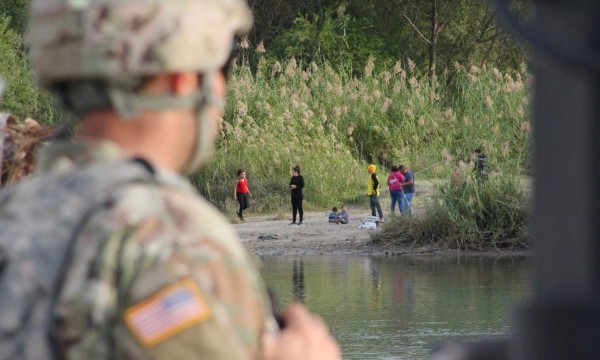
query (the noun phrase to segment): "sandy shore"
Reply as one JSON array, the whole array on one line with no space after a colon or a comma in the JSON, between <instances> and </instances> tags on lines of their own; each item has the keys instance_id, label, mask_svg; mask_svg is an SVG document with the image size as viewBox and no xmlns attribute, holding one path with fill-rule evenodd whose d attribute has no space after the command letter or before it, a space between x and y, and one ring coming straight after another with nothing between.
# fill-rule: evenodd
<instances>
[{"instance_id":1,"label":"sandy shore","mask_svg":"<svg viewBox=\"0 0 600 360\"><path fill-rule=\"evenodd\" d=\"M274 215L246 216L246 222L233 225L245 246L256 255L390 255L394 256L412 253L423 253L423 249L414 249L392 248L381 246L374 246L369 244L370 236L374 230L363 230L358 227L363 219L371 214L368 204L368 199L366 195L364 204L349 206L350 222L344 225L332 224L328 222L329 209L304 213L304 220L302 225L289 225L291 221L291 209L284 219L279 219ZM433 190L433 184L427 180L419 183L418 191L414 201L413 207L417 213L423 209L425 201L429 198ZM390 204L389 191L383 190L380 199L381 207L386 218L390 213Z\"/></svg>"},{"instance_id":2,"label":"sandy shore","mask_svg":"<svg viewBox=\"0 0 600 360\"><path fill-rule=\"evenodd\" d=\"M258 255L305 255L316 254L320 255L331 254L351 254L368 253L374 249L365 245L370 237L371 230L364 230L357 228L360 223L357 219L345 225L331 224L327 222L327 212L311 212L306 214L302 225L288 225L291 221L287 219L278 220L271 216L251 217L243 224L235 224L234 226L242 241L252 252Z\"/></svg>"},{"instance_id":3,"label":"sandy shore","mask_svg":"<svg viewBox=\"0 0 600 360\"><path fill-rule=\"evenodd\" d=\"M278 219L274 215L268 216L259 216L247 215L245 223L234 224L234 227L244 244L256 255L312 255L369 254L374 255L399 254L406 253L407 250L378 247L368 245L371 233L377 230L363 230L358 227L364 218L371 215L368 206L368 199L366 195L364 204L349 206L350 222L344 225L328 223L329 208L321 211L305 212L304 220L302 225L290 225L291 219L291 209L284 219ZM432 187L431 182L421 183L419 196L415 197L415 210L423 207L424 198L429 197ZM389 192L383 191L380 200L385 217L389 216L390 212Z\"/></svg>"},{"instance_id":4,"label":"sandy shore","mask_svg":"<svg viewBox=\"0 0 600 360\"><path fill-rule=\"evenodd\" d=\"M371 215L368 198L365 194L364 203L348 206L350 217L350 224L340 225L328 223L329 208L321 211L305 212L305 217L302 225L288 225L291 221L291 209L284 219L279 219L275 216L261 216L247 215L245 223L234 224L234 227L244 244L256 255L356 255L360 254L369 255L397 255L422 252L422 249L387 248L380 246L369 245L370 235L374 230L363 230L358 227L364 218ZM418 182L416 195L413 201L413 207L416 213L422 212L433 191L434 182L423 180ZM385 218L390 215L390 201L389 192L385 188L379 198Z\"/></svg>"},{"instance_id":5,"label":"sandy shore","mask_svg":"<svg viewBox=\"0 0 600 360\"><path fill-rule=\"evenodd\" d=\"M271 216L263 216L250 218L247 222L233 225L245 246L256 255L281 255L285 256L304 255L363 255L386 256L411 256L435 255L458 256L519 256L528 255L529 251L490 250L485 252L473 251L463 251L452 249L437 249L429 247L390 247L369 245L370 235L374 230L365 230L358 228L359 220L371 214L368 211L355 216L355 220L346 225L331 224L327 222L328 212L311 212L306 214L303 225L289 225L290 220L286 219L282 220Z\"/></svg>"},{"instance_id":6,"label":"sandy shore","mask_svg":"<svg viewBox=\"0 0 600 360\"><path fill-rule=\"evenodd\" d=\"M244 223L233 224L234 228L240 237L243 244L256 255L368 255L391 256L416 255L477 255L510 256L527 254L528 252L499 251L495 250L484 252L469 252L454 250L443 250L428 248L395 247L375 246L369 244L370 236L374 230L363 230L358 227L363 219L369 215L368 201L365 196L365 204L361 206L350 206L349 211L351 219L349 224L341 225L328 223L329 210L306 212L303 225L289 225L291 221L291 209L284 219L279 219L274 215L257 215L248 214ZM424 212L424 205L433 190L432 182L421 182L413 206L417 214ZM389 194L383 193L381 203L385 216L389 216Z\"/></svg>"}]
</instances>

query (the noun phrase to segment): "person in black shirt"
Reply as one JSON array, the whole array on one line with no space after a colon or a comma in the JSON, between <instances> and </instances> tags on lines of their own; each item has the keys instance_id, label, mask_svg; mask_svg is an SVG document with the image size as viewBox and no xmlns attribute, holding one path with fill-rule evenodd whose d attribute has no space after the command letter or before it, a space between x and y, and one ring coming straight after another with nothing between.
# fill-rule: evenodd
<instances>
[{"instance_id":1,"label":"person in black shirt","mask_svg":"<svg viewBox=\"0 0 600 360\"><path fill-rule=\"evenodd\" d=\"M299 212L299 220L298 225L301 225L303 221L303 210L302 205L303 197L302 190L304 186L304 180L300 173L300 168L297 164L292 171L292 176L290 181L291 197L292 206L293 212L293 221L289 225L296 224L296 216Z\"/></svg>"}]
</instances>

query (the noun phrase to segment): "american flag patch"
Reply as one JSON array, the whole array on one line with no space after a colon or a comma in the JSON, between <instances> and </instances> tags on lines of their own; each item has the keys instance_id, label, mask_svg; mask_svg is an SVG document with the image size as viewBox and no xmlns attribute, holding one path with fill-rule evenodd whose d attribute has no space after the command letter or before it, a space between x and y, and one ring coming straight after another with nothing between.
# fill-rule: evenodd
<instances>
[{"instance_id":1,"label":"american flag patch","mask_svg":"<svg viewBox=\"0 0 600 360\"><path fill-rule=\"evenodd\" d=\"M197 284L192 279L185 279L164 288L140 303L126 310L124 318L127 325L141 344L147 347L151 347L188 328L209 318L212 312Z\"/></svg>"}]
</instances>

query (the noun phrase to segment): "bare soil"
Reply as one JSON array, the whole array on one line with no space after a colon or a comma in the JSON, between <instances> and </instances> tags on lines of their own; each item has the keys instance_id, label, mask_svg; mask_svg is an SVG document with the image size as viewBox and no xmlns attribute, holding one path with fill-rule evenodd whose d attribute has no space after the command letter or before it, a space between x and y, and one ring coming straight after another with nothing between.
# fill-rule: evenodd
<instances>
[{"instance_id":1,"label":"bare soil","mask_svg":"<svg viewBox=\"0 0 600 360\"><path fill-rule=\"evenodd\" d=\"M240 237L243 244L256 255L281 255L285 256L304 255L363 255L386 256L426 255L469 256L473 255L482 256L515 256L528 255L529 251L491 250L482 252L451 249L440 249L433 247L418 247L386 246L369 244L370 236L375 230L363 230L358 227L362 218L370 215L369 211L362 211L351 220L349 224L343 225L332 224L327 222L328 211L305 213L305 217L302 225L290 225L291 219L278 219L274 216L264 216L252 217L244 223L234 224L235 229Z\"/></svg>"},{"instance_id":2,"label":"bare soil","mask_svg":"<svg viewBox=\"0 0 600 360\"><path fill-rule=\"evenodd\" d=\"M369 240L369 233L374 230L364 230L357 228L360 223L358 219L351 220L349 224L341 225L328 223L327 216L329 212L306 212L302 225L290 225L291 219L279 220L272 216L251 217L244 223L234 225L234 226L242 241L252 252L258 255L315 255L352 254L369 253L372 249L366 245Z\"/></svg>"},{"instance_id":3,"label":"bare soil","mask_svg":"<svg viewBox=\"0 0 600 360\"><path fill-rule=\"evenodd\" d=\"M368 206L368 199L365 195L364 205L349 206L350 222L344 225L328 223L328 216L330 209L319 211L305 212L303 225L291 224L291 205L290 213L283 217L275 215L254 215L250 213L246 215L246 221L242 223L234 223L233 225L243 244L256 255L367 255L390 256L415 255L479 255L506 256L522 255L527 252L518 252L493 250L485 252L469 252L447 249L442 250L431 247L411 247L374 245L370 244L370 236L375 230L363 230L358 227L364 218L371 215ZM417 216L424 211L425 205L433 191L433 181L421 181L418 185L418 191L414 199L413 209ZM390 202L388 192L381 195L380 201L385 217L390 217Z\"/></svg>"},{"instance_id":4,"label":"bare soil","mask_svg":"<svg viewBox=\"0 0 600 360\"><path fill-rule=\"evenodd\" d=\"M328 215L331 209L324 209L320 211L305 212L302 225L291 225L291 206L288 214L282 219L276 215L246 216L246 222L233 225L244 244L256 255L340 255L367 254L371 255L404 254L411 250L403 249L393 249L369 245L370 235L374 230L363 230L358 227L364 218L371 215L367 195L364 204L348 206L350 220L348 224L333 224L328 222ZM413 207L417 213L423 206L425 198L429 198L432 191L432 182L420 182L419 191L415 197ZM389 192L384 191L379 199L384 214L384 218L390 215L390 203ZM396 214L400 213L396 207Z\"/></svg>"},{"instance_id":5,"label":"bare soil","mask_svg":"<svg viewBox=\"0 0 600 360\"><path fill-rule=\"evenodd\" d=\"M291 224L291 211L283 216L271 215L255 215L251 213L246 216L246 222L234 224L234 227L244 244L256 255L321 255L384 254L389 253L391 249L385 249L368 245L371 233L377 230L363 230L358 227L364 217L369 216L368 200L365 196L365 205L349 206L350 222L344 225L333 224L328 222L329 209L318 211L305 212L302 225ZM389 214L389 197L385 198L387 194L381 197L381 204L385 215Z\"/></svg>"}]
</instances>

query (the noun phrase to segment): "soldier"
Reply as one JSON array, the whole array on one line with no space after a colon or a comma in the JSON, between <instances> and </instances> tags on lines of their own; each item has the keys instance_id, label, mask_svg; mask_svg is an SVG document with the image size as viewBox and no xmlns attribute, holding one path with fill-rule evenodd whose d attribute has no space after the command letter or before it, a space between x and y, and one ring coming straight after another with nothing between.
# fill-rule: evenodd
<instances>
[{"instance_id":1,"label":"soldier","mask_svg":"<svg viewBox=\"0 0 600 360\"><path fill-rule=\"evenodd\" d=\"M207 158L217 131L225 94L224 66L232 48L234 35L249 31L252 17L246 5L239 0L32 0L27 37L31 47L34 70L41 85L52 91L57 99L81 120L75 141L57 141L46 148L39 162L40 176L8 188L0 198L0 340L1 358L38 359L54 358L89 359L340 359L339 349L323 321L298 304L283 312L284 329L278 330L264 285L252 257L248 255L223 217L177 173L195 171Z\"/></svg>"}]
</instances>

